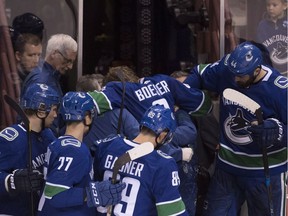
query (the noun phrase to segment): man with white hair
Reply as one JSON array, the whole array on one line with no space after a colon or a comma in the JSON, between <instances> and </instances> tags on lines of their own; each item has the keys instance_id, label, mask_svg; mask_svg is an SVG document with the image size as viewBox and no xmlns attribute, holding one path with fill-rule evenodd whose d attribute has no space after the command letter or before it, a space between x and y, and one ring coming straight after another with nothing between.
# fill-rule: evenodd
<instances>
[{"instance_id":1,"label":"man with white hair","mask_svg":"<svg viewBox=\"0 0 288 216\"><path fill-rule=\"evenodd\" d=\"M77 43L71 36L64 34L56 34L51 36L47 43L45 59L42 68L38 68L31 72L26 78L23 83L21 91L21 95L24 94L28 86L29 86L33 83L44 83L56 89L59 95L63 97L63 92L60 83L60 77L66 73L67 71L72 69L75 60L77 55ZM51 128L53 131L55 136L59 137L59 130L64 124L60 116L58 116L55 120Z\"/></svg>"},{"instance_id":2,"label":"man with white hair","mask_svg":"<svg viewBox=\"0 0 288 216\"><path fill-rule=\"evenodd\" d=\"M60 84L60 79L61 75L65 75L66 71L71 70L74 62L77 56L77 43L71 36L64 34L56 34L51 36L47 43L45 61L42 68L38 68L31 73L29 75L25 80L23 84L22 91L20 92L24 93L25 89L32 83L38 82L45 83L50 86L55 87L58 91L60 95L64 95L63 94Z\"/></svg>"}]
</instances>

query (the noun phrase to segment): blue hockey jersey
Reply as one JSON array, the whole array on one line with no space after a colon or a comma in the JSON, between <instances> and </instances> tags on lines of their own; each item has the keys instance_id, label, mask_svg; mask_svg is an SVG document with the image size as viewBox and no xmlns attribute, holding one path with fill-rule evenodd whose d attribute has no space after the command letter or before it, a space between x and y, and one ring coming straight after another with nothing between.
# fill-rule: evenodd
<instances>
[{"instance_id":1,"label":"blue hockey jersey","mask_svg":"<svg viewBox=\"0 0 288 216\"><path fill-rule=\"evenodd\" d=\"M183 215L187 215L184 204L179 193L178 188L180 183L177 166L175 160L159 150L158 151L154 150L153 152L147 155L130 162L120 168L118 177L122 180L121 181L126 183L126 187L122 192L122 199L120 203L114 206L114 215L123 215L127 216L131 215L152 216ZM95 176L97 180L108 179L112 176L112 169L117 158L132 148L140 144L138 144L120 137L113 137L115 138L108 139L99 145L96 152L94 164ZM106 209L102 207L97 208L99 215L105 215Z\"/></svg>"},{"instance_id":2,"label":"blue hockey jersey","mask_svg":"<svg viewBox=\"0 0 288 216\"><path fill-rule=\"evenodd\" d=\"M193 89L188 86L181 83L173 78L166 75L161 75L159 74L154 76L145 78L141 80L141 83L137 83L125 82L126 88L124 103L124 106L139 122L146 110L151 106L155 104L161 104L170 109L174 110L174 105L178 106L182 109L188 112L193 113L199 112L200 113L206 113L210 111L211 107L211 102L209 97L204 94L201 90ZM109 82L101 92L94 91L89 93L97 103L98 114L112 109L120 108L121 106L123 87L121 82Z\"/></svg>"},{"instance_id":3,"label":"blue hockey jersey","mask_svg":"<svg viewBox=\"0 0 288 216\"><path fill-rule=\"evenodd\" d=\"M234 80L234 76L224 64L229 54L220 61L213 64L203 65L199 65L192 70L190 76L185 80L189 85L204 88L216 92L220 95L220 125L221 129L220 144L221 145L218 157L219 167L236 175L249 176L263 176L264 172L261 149L252 139L249 132L245 129L250 125L252 121L256 120L256 116L243 107L226 100L222 96L223 91L227 88L231 88L241 92L257 102L261 106L263 113L263 119L271 118L275 118L284 124L284 136L281 144L267 149L268 153L269 166L271 175L278 174L287 170L287 92L288 82L287 77L281 76L279 72L272 68L262 65L262 69L266 71L266 75L263 79L247 88L241 88L237 86Z\"/></svg>"},{"instance_id":4,"label":"blue hockey jersey","mask_svg":"<svg viewBox=\"0 0 288 216\"><path fill-rule=\"evenodd\" d=\"M87 204L84 201L84 192L85 188L92 179L93 177L92 158L86 145L78 140L71 136L62 136L49 145L45 164L45 181L46 179L45 187L39 204L38 211L39 209L38 215L76 216L84 216L95 215L95 208L88 208Z\"/></svg>"},{"instance_id":5,"label":"blue hockey jersey","mask_svg":"<svg viewBox=\"0 0 288 216\"><path fill-rule=\"evenodd\" d=\"M13 170L18 169L22 169L27 168L28 160L28 147L27 130L20 124L16 124L18 125L13 125L4 129L0 133L0 214L20 216L30 215L30 193L26 193L15 196L10 196L5 187L5 179ZM31 140L32 148L32 163L33 169L36 169L42 173L43 173L43 168L47 147L52 141L56 139L50 129L46 129L39 133L37 133L32 131L30 136ZM39 197L35 192L35 201L38 203Z\"/></svg>"}]
</instances>

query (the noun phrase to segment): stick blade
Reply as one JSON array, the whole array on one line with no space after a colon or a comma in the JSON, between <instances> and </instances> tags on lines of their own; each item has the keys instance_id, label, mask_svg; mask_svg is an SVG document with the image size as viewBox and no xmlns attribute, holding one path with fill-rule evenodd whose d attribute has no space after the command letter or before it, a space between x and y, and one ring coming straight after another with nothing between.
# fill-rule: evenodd
<instances>
[{"instance_id":1,"label":"stick blade","mask_svg":"<svg viewBox=\"0 0 288 216\"><path fill-rule=\"evenodd\" d=\"M28 128L26 128L28 131L30 122L29 120L25 113L18 103L8 95L4 95L4 99L7 104L19 115L24 123L24 125Z\"/></svg>"},{"instance_id":2,"label":"stick blade","mask_svg":"<svg viewBox=\"0 0 288 216\"><path fill-rule=\"evenodd\" d=\"M262 110L260 105L256 102L247 96L240 92L230 88L228 88L223 91L223 97L228 100L229 100L238 105L246 109L255 114L258 122L258 124L262 124L263 122Z\"/></svg>"},{"instance_id":3,"label":"stick blade","mask_svg":"<svg viewBox=\"0 0 288 216\"><path fill-rule=\"evenodd\" d=\"M132 150L127 151L127 152L129 155L131 159L131 160L135 160L136 159L146 155L150 153L154 150L154 145L150 142L145 142L136 147L131 149Z\"/></svg>"},{"instance_id":4,"label":"stick blade","mask_svg":"<svg viewBox=\"0 0 288 216\"><path fill-rule=\"evenodd\" d=\"M230 88L228 88L223 91L223 96L224 98L229 100L249 110L254 113L260 108L260 105L256 102L247 96L240 92Z\"/></svg>"},{"instance_id":5,"label":"stick blade","mask_svg":"<svg viewBox=\"0 0 288 216\"><path fill-rule=\"evenodd\" d=\"M154 145L150 142L144 142L133 148L129 150L122 155L116 160L113 169L112 180L113 184L116 180L117 174L119 169L125 164L131 161L139 158L149 154L154 150Z\"/></svg>"}]
</instances>

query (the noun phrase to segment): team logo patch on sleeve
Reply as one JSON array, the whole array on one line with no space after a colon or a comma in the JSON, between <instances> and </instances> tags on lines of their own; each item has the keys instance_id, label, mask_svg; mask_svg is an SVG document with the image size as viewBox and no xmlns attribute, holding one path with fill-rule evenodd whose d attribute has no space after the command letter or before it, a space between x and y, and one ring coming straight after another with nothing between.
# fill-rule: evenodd
<instances>
[{"instance_id":1,"label":"team logo patch on sleeve","mask_svg":"<svg viewBox=\"0 0 288 216\"><path fill-rule=\"evenodd\" d=\"M61 142L61 145L64 146L70 146L71 145L76 147L80 147L81 146L81 142L75 139L71 139L67 138L65 140L64 138Z\"/></svg>"},{"instance_id":2,"label":"team logo patch on sleeve","mask_svg":"<svg viewBox=\"0 0 288 216\"><path fill-rule=\"evenodd\" d=\"M0 132L0 136L9 141L13 141L14 139L18 137L19 134L17 130L13 128L9 127L5 129Z\"/></svg>"},{"instance_id":3,"label":"team logo patch on sleeve","mask_svg":"<svg viewBox=\"0 0 288 216\"><path fill-rule=\"evenodd\" d=\"M284 89L288 87L288 79L286 77L282 76L279 76L275 79L274 84L280 88Z\"/></svg>"},{"instance_id":4,"label":"team logo patch on sleeve","mask_svg":"<svg viewBox=\"0 0 288 216\"><path fill-rule=\"evenodd\" d=\"M160 150L157 150L157 153L161 156L168 159L171 158L173 158Z\"/></svg>"}]
</instances>

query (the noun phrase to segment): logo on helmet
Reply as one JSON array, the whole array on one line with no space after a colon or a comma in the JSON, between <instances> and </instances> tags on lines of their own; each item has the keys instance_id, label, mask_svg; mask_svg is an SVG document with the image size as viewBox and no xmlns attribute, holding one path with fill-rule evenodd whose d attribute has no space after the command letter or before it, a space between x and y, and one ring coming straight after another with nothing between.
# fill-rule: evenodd
<instances>
[{"instance_id":1,"label":"logo on helmet","mask_svg":"<svg viewBox=\"0 0 288 216\"><path fill-rule=\"evenodd\" d=\"M155 112L151 110L148 114L147 116L150 118L153 118L155 116Z\"/></svg>"},{"instance_id":2,"label":"logo on helmet","mask_svg":"<svg viewBox=\"0 0 288 216\"><path fill-rule=\"evenodd\" d=\"M246 55L246 61L249 61L250 62L253 58L252 52L250 50Z\"/></svg>"},{"instance_id":3,"label":"logo on helmet","mask_svg":"<svg viewBox=\"0 0 288 216\"><path fill-rule=\"evenodd\" d=\"M49 87L45 84L38 84L41 89L45 91L46 89L47 91Z\"/></svg>"}]
</instances>

